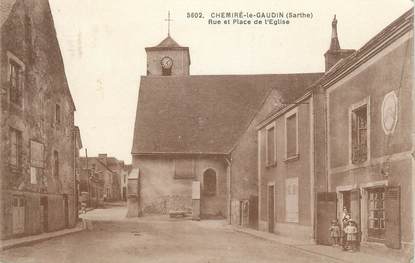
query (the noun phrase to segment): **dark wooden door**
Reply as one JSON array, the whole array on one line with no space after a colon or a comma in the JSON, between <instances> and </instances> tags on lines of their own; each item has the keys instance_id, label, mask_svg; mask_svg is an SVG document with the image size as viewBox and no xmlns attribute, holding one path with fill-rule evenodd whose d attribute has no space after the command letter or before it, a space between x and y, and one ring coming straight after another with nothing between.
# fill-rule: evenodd
<instances>
[{"instance_id":1,"label":"dark wooden door","mask_svg":"<svg viewBox=\"0 0 415 263\"><path fill-rule=\"evenodd\" d=\"M258 227L258 196L250 196L249 205L249 223L250 227L257 229Z\"/></svg>"},{"instance_id":2,"label":"dark wooden door","mask_svg":"<svg viewBox=\"0 0 415 263\"><path fill-rule=\"evenodd\" d=\"M401 238L400 217L400 186L394 187L387 187L385 194L385 217L386 221L385 228L385 238L386 246L397 249L401 248L401 241L400 243Z\"/></svg>"},{"instance_id":3,"label":"dark wooden door","mask_svg":"<svg viewBox=\"0 0 415 263\"><path fill-rule=\"evenodd\" d=\"M331 245L330 235L328 230L330 226L333 219L336 219L337 201L337 196L336 192L321 192L317 194L317 211L316 234L316 240L318 244L327 245Z\"/></svg>"},{"instance_id":4,"label":"dark wooden door","mask_svg":"<svg viewBox=\"0 0 415 263\"><path fill-rule=\"evenodd\" d=\"M268 231L272 233L274 232L274 225L275 219L274 212L275 202L275 198L274 185L270 185L269 187L268 185Z\"/></svg>"},{"instance_id":5,"label":"dark wooden door","mask_svg":"<svg viewBox=\"0 0 415 263\"><path fill-rule=\"evenodd\" d=\"M68 197L65 193L63 196L64 208L65 223L65 227L69 227L69 212Z\"/></svg>"},{"instance_id":6,"label":"dark wooden door","mask_svg":"<svg viewBox=\"0 0 415 263\"><path fill-rule=\"evenodd\" d=\"M42 232L48 232L48 201L47 197L41 197L40 203L41 207L41 216Z\"/></svg>"}]
</instances>

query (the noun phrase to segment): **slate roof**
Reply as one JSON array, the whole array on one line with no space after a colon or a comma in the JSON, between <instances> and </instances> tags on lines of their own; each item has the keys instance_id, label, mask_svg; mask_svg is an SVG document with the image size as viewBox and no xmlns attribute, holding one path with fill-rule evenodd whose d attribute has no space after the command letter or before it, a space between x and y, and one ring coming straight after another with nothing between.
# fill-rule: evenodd
<instances>
[{"instance_id":1,"label":"slate roof","mask_svg":"<svg viewBox=\"0 0 415 263\"><path fill-rule=\"evenodd\" d=\"M154 76L141 78L132 151L133 154L179 153L192 154L227 154L231 149L248 126L251 120L260 109L271 89L278 89L282 101L289 101L301 96L312 83L322 76L321 72L305 74L251 75L219 75L164 77Z\"/></svg>"},{"instance_id":2,"label":"slate roof","mask_svg":"<svg viewBox=\"0 0 415 263\"><path fill-rule=\"evenodd\" d=\"M170 37L172 36L167 36L164 40L157 45L157 47L182 47L172 38Z\"/></svg>"}]
</instances>

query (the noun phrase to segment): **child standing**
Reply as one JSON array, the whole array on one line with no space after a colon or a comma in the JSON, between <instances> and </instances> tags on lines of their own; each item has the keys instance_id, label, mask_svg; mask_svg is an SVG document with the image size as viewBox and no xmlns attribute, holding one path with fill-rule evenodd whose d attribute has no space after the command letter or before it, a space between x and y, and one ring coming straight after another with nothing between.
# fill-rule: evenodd
<instances>
[{"instance_id":1,"label":"child standing","mask_svg":"<svg viewBox=\"0 0 415 263\"><path fill-rule=\"evenodd\" d=\"M343 250L347 250L347 235L345 231L346 227L347 227L350 220L351 220L351 216L349 212L343 214L342 223L341 241L342 246ZM346 208L345 211L347 211Z\"/></svg>"},{"instance_id":2,"label":"child standing","mask_svg":"<svg viewBox=\"0 0 415 263\"><path fill-rule=\"evenodd\" d=\"M351 220L348 223L348 224L345 229L346 237L347 247L350 251L354 252L356 248L357 236L357 227L355 222Z\"/></svg>"},{"instance_id":3,"label":"child standing","mask_svg":"<svg viewBox=\"0 0 415 263\"><path fill-rule=\"evenodd\" d=\"M335 246L339 245L340 235L340 227L337 220L332 220L331 225L330 229L329 227L330 235L330 236L333 242L333 246Z\"/></svg>"}]
</instances>

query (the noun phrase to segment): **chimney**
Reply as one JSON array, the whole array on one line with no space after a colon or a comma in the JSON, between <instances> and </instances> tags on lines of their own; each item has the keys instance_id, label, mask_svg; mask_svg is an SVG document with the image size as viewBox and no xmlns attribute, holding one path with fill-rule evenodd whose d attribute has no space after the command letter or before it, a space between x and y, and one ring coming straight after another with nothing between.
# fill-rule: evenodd
<instances>
[{"instance_id":1,"label":"chimney","mask_svg":"<svg viewBox=\"0 0 415 263\"><path fill-rule=\"evenodd\" d=\"M341 49L340 46L338 38L337 25L337 23L336 14L332 22L332 32L330 46L329 50L324 54L325 58L325 72L329 71L329 69L333 67L338 61L347 57L353 53L355 52L355 50L349 49Z\"/></svg>"}]
</instances>

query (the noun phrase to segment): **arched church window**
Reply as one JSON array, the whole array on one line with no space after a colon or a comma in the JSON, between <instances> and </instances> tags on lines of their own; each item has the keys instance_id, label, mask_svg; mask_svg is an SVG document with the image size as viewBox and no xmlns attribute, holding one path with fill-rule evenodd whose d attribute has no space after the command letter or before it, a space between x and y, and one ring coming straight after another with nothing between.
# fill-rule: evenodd
<instances>
[{"instance_id":1,"label":"arched church window","mask_svg":"<svg viewBox=\"0 0 415 263\"><path fill-rule=\"evenodd\" d=\"M205 171L203 175L203 184L204 194L207 195L216 195L216 188L217 182L216 173L213 169L209 169Z\"/></svg>"}]
</instances>

